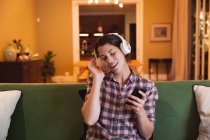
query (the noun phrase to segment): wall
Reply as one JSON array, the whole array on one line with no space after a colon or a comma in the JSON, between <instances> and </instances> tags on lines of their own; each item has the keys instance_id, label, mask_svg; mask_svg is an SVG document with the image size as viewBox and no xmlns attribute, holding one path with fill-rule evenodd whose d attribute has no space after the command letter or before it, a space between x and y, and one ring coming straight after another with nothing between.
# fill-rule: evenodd
<instances>
[{"instance_id":1,"label":"wall","mask_svg":"<svg viewBox=\"0 0 210 140\"><path fill-rule=\"evenodd\" d=\"M144 0L144 25L143 30L144 28L143 34L144 40L143 44L144 48L144 74L148 75L148 59L151 58L171 58L172 56L172 41L166 42L151 42L150 39L151 28L152 24L157 23L170 23L171 25L173 24L174 8L174 0ZM160 68L160 73L164 73L165 74L166 72L164 68ZM126 38L128 38L127 35Z\"/></svg>"},{"instance_id":2,"label":"wall","mask_svg":"<svg viewBox=\"0 0 210 140\"><path fill-rule=\"evenodd\" d=\"M125 28L125 38L129 43L130 41L130 24L132 24L136 23L136 12L134 11L129 12L125 13L125 25L126 23ZM133 10L135 10L134 8Z\"/></svg>"},{"instance_id":3,"label":"wall","mask_svg":"<svg viewBox=\"0 0 210 140\"><path fill-rule=\"evenodd\" d=\"M62 75L67 71L71 74L73 73L72 41L72 32L71 25L72 27L71 1L69 0L37 0L37 15L40 19L40 21L37 26L38 40L37 45L38 43L38 50L41 56L43 56L48 50L52 50L56 55L54 59L56 68L56 75Z\"/></svg>"},{"instance_id":4,"label":"wall","mask_svg":"<svg viewBox=\"0 0 210 140\"><path fill-rule=\"evenodd\" d=\"M37 45L36 42L36 24L35 7L34 0L0 0L0 61L4 61L4 57L3 53L5 48L8 43L13 43L13 39L21 39L24 46L30 47L32 53L37 51L36 50Z\"/></svg>"},{"instance_id":5,"label":"wall","mask_svg":"<svg viewBox=\"0 0 210 140\"><path fill-rule=\"evenodd\" d=\"M150 41L151 29L151 25L155 23L170 23L171 25L173 24L174 6L174 0L144 0L144 73L148 74L148 59L151 58L171 58L172 56L172 41L166 42L152 42ZM164 72L165 71L161 70L160 73Z\"/></svg>"},{"instance_id":6,"label":"wall","mask_svg":"<svg viewBox=\"0 0 210 140\"><path fill-rule=\"evenodd\" d=\"M3 50L7 43L12 43L12 39L22 39L24 45L30 46L31 52L39 52L41 57L49 50L53 51L58 55L55 57L56 73L57 75L62 74L66 71L69 71L71 75L73 72L73 66L72 33L72 16L71 1L67 0L36 0L36 5L34 0L14 0L10 1L6 0L1 0L0 3L0 35L1 33L0 42L0 60L3 61ZM144 73L148 73L148 58L170 58L172 55L172 42L150 42L150 28L153 23L173 23L173 18L174 0L144 0ZM40 22L38 24L36 21L37 16L40 18Z\"/></svg>"}]
</instances>

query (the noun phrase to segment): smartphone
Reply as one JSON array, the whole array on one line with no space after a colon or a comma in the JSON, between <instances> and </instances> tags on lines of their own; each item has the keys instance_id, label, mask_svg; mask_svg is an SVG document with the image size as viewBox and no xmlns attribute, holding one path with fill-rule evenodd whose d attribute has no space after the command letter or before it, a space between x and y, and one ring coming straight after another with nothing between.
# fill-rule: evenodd
<instances>
[{"instance_id":1,"label":"smartphone","mask_svg":"<svg viewBox=\"0 0 210 140\"><path fill-rule=\"evenodd\" d=\"M146 91L148 90L144 89L135 88L131 94L132 95L137 97L141 99L143 98L141 94L138 92L140 91L144 93L146 93ZM131 105L133 105L131 103L127 102L125 103ZM132 98L131 100L133 100Z\"/></svg>"}]
</instances>

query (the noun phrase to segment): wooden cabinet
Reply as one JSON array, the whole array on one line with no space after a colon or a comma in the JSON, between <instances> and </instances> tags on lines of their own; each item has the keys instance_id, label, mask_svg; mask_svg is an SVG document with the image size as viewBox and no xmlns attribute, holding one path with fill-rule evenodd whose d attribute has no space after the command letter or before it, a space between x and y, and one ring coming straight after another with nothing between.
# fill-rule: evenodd
<instances>
[{"instance_id":1,"label":"wooden cabinet","mask_svg":"<svg viewBox=\"0 0 210 140\"><path fill-rule=\"evenodd\" d=\"M35 61L23 62L0 62L0 83L35 83L42 82L41 71L42 61L40 60L33 60Z\"/></svg>"}]
</instances>

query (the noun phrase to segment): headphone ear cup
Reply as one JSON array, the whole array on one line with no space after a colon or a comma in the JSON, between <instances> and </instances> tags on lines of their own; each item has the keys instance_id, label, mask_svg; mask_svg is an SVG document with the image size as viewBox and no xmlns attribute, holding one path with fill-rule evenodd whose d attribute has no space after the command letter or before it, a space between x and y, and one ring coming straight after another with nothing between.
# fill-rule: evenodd
<instances>
[{"instance_id":1,"label":"headphone ear cup","mask_svg":"<svg viewBox=\"0 0 210 140\"><path fill-rule=\"evenodd\" d=\"M131 51L131 47L129 43L127 42L122 38L121 37L122 43L120 45L121 50L125 56L126 55L129 54Z\"/></svg>"},{"instance_id":2,"label":"headphone ear cup","mask_svg":"<svg viewBox=\"0 0 210 140\"><path fill-rule=\"evenodd\" d=\"M126 55L130 53L131 51L131 47L129 43L127 42L126 41L122 36L117 33L108 33L111 34L118 36L121 40L123 42L120 44L120 48L124 55Z\"/></svg>"}]
</instances>

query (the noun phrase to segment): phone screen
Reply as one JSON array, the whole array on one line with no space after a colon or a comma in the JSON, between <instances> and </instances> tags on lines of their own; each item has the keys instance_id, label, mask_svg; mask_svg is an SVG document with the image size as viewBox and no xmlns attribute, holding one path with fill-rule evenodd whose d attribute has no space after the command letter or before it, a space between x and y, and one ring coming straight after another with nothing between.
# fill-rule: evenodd
<instances>
[{"instance_id":1,"label":"phone screen","mask_svg":"<svg viewBox=\"0 0 210 140\"><path fill-rule=\"evenodd\" d=\"M143 91L141 92L146 93L147 90L145 89L141 89L135 88L131 94L132 95L137 97L141 99L143 98L141 94L140 95L139 91ZM131 105L133 105L131 103L127 102L125 103ZM132 98L131 100L133 100Z\"/></svg>"},{"instance_id":2,"label":"phone screen","mask_svg":"<svg viewBox=\"0 0 210 140\"><path fill-rule=\"evenodd\" d=\"M135 88L133 92L130 94L137 97L141 99L142 99L142 95L139 93L139 89ZM142 92L143 92L143 91L142 90Z\"/></svg>"}]
</instances>

